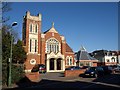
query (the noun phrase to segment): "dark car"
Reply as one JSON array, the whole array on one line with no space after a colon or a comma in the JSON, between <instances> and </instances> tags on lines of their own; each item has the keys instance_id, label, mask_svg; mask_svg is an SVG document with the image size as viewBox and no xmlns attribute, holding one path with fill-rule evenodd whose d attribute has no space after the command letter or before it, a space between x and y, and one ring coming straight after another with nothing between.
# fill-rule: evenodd
<instances>
[{"instance_id":1,"label":"dark car","mask_svg":"<svg viewBox=\"0 0 120 90\"><path fill-rule=\"evenodd\" d=\"M31 71L32 72L37 72L42 73L46 73L46 66L43 64L36 64Z\"/></svg>"},{"instance_id":2,"label":"dark car","mask_svg":"<svg viewBox=\"0 0 120 90\"><path fill-rule=\"evenodd\" d=\"M39 70L39 64L37 64L32 68L31 72L38 72Z\"/></svg>"},{"instance_id":3,"label":"dark car","mask_svg":"<svg viewBox=\"0 0 120 90\"><path fill-rule=\"evenodd\" d=\"M82 69L86 69L90 68L90 66L83 66Z\"/></svg>"},{"instance_id":4,"label":"dark car","mask_svg":"<svg viewBox=\"0 0 120 90\"><path fill-rule=\"evenodd\" d=\"M114 68L115 73L118 72L120 72L120 66L116 66L118 67Z\"/></svg>"},{"instance_id":5,"label":"dark car","mask_svg":"<svg viewBox=\"0 0 120 90\"><path fill-rule=\"evenodd\" d=\"M113 70L111 66L100 66L103 68L104 72L104 74L110 74L114 71Z\"/></svg>"},{"instance_id":6,"label":"dark car","mask_svg":"<svg viewBox=\"0 0 120 90\"><path fill-rule=\"evenodd\" d=\"M82 69L78 66L71 66L71 67L64 69L67 70L77 70Z\"/></svg>"},{"instance_id":7,"label":"dark car","mask_svg":"<svg viewBox=\"0 0 120 90\"><path fill-rule=\"evenodd\" d=\"M39 73L46 73L46 66L43 64L39 64Z\"/></svg>"},{"instance_id":8,"label":"dark car","mask_svg":"<svg viewBox=\"0 0 120 90\"><path fill-rule=\"evenodd\" d=\"M85 71L84 76L96 77L103 76L104 75L104 71L102 67L91 67L89 68Z\"/></svg>"}]
</instances>

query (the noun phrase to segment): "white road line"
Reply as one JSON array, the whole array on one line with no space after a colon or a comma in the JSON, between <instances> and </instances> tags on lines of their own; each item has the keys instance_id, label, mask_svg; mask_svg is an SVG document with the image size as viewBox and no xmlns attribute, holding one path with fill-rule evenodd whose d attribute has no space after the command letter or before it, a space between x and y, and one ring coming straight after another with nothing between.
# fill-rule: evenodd
<instances>
[{"instance_id":1,"label":"white road line","mask_svg":"<svg viewBox=\"0 0 120 90\"><path fill-rule=\"evenodd\" d=\"M98 84L102 84L103 85L115 87L120 88L120 85L111 84L99 82L96 83Z\"/></svg>"},{"instance_id":2,"label":"white road line","mask_svg":"<svg viewBox=\"0 0 120 90\"><path fill-rule=\"evenodd\" d=\"M94 84L92 84L84 87L82 88L87 88L92 86L98 84L109 86L120 88L120 85L111 84L100 82L91 82L89 82Z\"/></svg>"}]
</instances>

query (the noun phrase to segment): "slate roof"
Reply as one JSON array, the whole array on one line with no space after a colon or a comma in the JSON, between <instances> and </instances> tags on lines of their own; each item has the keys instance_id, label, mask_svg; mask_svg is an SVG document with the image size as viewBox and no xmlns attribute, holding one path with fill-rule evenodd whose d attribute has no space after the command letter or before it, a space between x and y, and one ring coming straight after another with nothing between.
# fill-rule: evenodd
<instances>
[{"instance_id":1,"label":"slate roof","mask_svg":"<svg viewBox=\"0 0 120 90\"><path fill-rule=\"evenodd\" d=\"M91 57L84 47L82 46L80 50L80 51L77 52L77 60L97 60L95 58Z\"/></svg>"}]
</instances>

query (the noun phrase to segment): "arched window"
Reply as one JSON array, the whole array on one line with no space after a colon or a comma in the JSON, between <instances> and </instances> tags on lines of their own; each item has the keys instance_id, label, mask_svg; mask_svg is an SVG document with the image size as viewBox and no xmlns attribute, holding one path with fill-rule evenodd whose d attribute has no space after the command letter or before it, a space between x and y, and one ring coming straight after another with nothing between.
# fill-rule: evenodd
<instances>
[{"instance_id":1,"label":"arched window","mask_svg":"<svg viewBox=\"0 0 120 90\"><path fill-rule=\"evenodd\" d=\"M73 61L72 63L73 59L72 56L67 56L66 59L66 65L73 65Z\"/></svg>"},{"instance_id":2,"label":"arched window","mask_svg":"<svg viewBox=\"0 0 120 90\"><path fill-rule=\"evenodd\" d=\"M72 58L70 56L70 62L69 62L71 66L72 64Z\"/></svg>"},{"instance_id":3,"label":"arched window","mask_svg":"<svg viewBox=\"0 0 120 90\"><path fill-rule=\"evenodd\" d=\"M30 32L32 32L32 24L30 24Z\"/></svg>"},{"instance_id":4,"label":"arched window","mask_svg":"<svg viewBox=\"0 0 120 90\"><path fill-rule=\"evenodd\" d=\"M69 65L69 56L67 56L66 59L66 65Z\"/></svg>"},{"instance_id":5,"label":"arched window","mask_svg":"<svg viewBox=\"0 0 120 90\"><path fill-rule=\"evenodd\" d=\"M111 59L112 62L115 62L115 58L113 56Z\"/></svg>"},{"instance_id":6,"label":"arched window","mask_svg":"<svg viewBox=\"0 0 120 90\"><path fill-rule=\"evenodd\" d=\"M53 38L46 41L46 46L47 48L46 49L47 53L54 52L54 53L58 53L59 51L59 42L55 39Z\"/></svg>"}]
</instances>

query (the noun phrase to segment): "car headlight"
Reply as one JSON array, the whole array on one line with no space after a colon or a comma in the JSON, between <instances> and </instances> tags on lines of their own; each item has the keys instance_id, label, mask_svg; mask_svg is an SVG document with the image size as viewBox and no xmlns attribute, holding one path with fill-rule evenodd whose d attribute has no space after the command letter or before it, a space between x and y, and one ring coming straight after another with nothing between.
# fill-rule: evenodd
<instances>
[{"instance_id":1,"label":"car headlight","mask_svg":"<svg viewBox=\"0 0 120 90\"><path fill-rule=\"evenodd\" d=\"M91 74L94 74L94 72L91 72Z\"/></svg>"}]
</instances>

